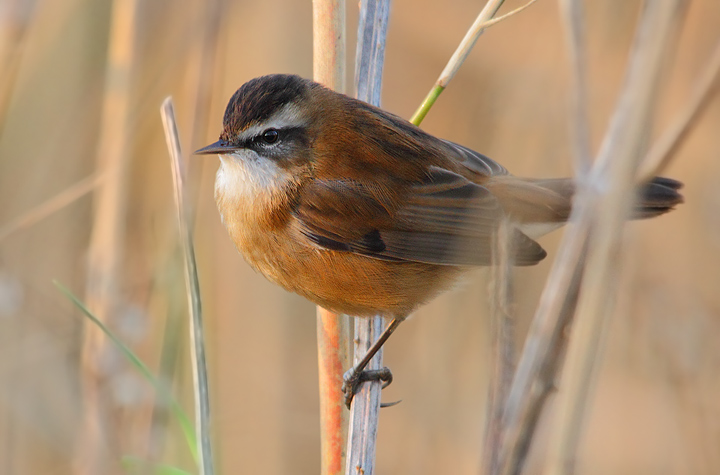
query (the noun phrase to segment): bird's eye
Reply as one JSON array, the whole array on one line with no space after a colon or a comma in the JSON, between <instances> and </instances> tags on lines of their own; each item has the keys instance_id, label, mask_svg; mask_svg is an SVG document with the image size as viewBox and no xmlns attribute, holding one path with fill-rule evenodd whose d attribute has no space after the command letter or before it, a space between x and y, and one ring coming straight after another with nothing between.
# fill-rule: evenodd
<instances>
[{"instance_id":1,"label":"bird's eye","mask_svg":"<svg viewBox=\"0 0 720 475\"><path fill-rule=\"evenodd\" d=\"M269 144L273 144L277 142L279 138L279 132L275 129L267 129L262 133L261 137L264 143Z\"/></svg>"}]
</instances>

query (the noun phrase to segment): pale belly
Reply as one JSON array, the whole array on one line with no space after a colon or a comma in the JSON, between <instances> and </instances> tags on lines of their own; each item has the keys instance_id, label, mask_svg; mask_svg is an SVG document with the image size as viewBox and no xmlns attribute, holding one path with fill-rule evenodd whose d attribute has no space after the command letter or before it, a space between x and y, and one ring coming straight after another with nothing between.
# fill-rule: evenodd
<instances>
[{"instance_id":1,"label":"pale belly","mask_svg":"<svg viewBox=\"0 0 720 475\"><path fill-rule=\"evenodd\" d=\"M352 253L322 249L308 243L302 243L287 230L277 232L268 232L251 236L246 233L231 233L238 249L251 266L270 280L290 291L303 296L315 303L334 312L358 316L384 315L403 318L424 303L453 284L461 272L461 268L412 262L385 261Z\"/></svg>"}]
</instances>

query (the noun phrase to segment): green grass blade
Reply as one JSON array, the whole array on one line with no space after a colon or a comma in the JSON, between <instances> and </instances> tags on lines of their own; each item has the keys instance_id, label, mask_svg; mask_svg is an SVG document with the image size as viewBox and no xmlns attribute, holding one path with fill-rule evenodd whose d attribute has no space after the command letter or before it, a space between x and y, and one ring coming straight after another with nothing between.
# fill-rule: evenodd
<instances>
[{"instance_id":1,"label":"green grass blade","mask_svg":"<svg viewBox=\"0 0 720 475\"><path fill-rule=\"evenodd\" d=\"M154 464L133 456L127 456L122 458L122 465L126 472L133 475L146 475L150 474L155 475L194 475L190 472L188 472L179 468L163 464Z\"/></svg>"},{"instance_id":2,"label":"green grass blade","mask_svg":"<svg viewBox=\"0 0 720 475\"><path fill-rule=\"evenodd\" d=\"M70 291L57 281L53 281L54 285L88 317L117 347L127 359L144 377L148 381L167 404L173 414L179 423L191 452L193 459L197 464L198 459L196 438L194 429L190 420L177 401L157 379L145 364L100 320L90 312L84 304Z\"/></svg>"}]
</instances>

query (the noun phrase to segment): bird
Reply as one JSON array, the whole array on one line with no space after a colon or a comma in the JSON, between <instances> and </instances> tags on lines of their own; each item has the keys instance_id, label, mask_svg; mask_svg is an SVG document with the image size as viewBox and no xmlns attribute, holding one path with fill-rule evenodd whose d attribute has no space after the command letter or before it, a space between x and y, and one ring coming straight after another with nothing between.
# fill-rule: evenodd
<instances>
[{"instance_id":1,"label":"bird","mask_svg":"<svg viewBox=\"0 0 720 475\"><path fill-rule=\"evenodd\" d=\"M359 384L370 377L391 381L389 370L370 375L364 367L404 319L422 305L454 285L469 268L493 265L494 240L501 226L506 223L509 257L515 266L537 265L547 254L536 239L568 222L577 185L572 178L542 179L516 177L499 163L466 147L432 135L400 117L296 75L272 74L249 80L233 94L226 108L219 140L194 153L219 155L220 163L215 182L215 200L224 226L247 263L269 280L333 312L362 317L380 315L393 319L366 356L346 374L344 388L348 405ZM630 219L648 218L664 214L683 201L680 181L657 177L640 186Z\"/></svg>"}]
</instances>

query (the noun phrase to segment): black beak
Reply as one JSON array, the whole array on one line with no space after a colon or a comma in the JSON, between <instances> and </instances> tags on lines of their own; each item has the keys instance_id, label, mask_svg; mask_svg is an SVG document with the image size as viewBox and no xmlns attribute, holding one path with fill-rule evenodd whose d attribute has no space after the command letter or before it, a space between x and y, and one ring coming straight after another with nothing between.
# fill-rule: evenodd
<instances>
[{"instance_id":1,"label":"black beak","mask_svg":"<svg viewBox=\"0 0 720 475\"><path fill-rule=\"evenodd\" d=\"M205 154L225 154L230 153L239 149L240 148L234 145L229 142L223 140L219 140L209 145L195 151L194 154L198 155Z\"/></svg>"}]
</instances>

